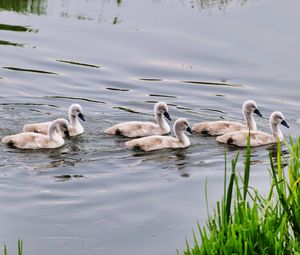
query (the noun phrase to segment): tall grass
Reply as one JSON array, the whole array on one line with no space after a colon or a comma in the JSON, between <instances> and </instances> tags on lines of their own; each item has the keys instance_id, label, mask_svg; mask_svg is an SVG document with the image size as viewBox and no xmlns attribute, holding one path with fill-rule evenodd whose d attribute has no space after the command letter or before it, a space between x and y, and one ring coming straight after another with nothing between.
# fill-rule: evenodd
<instances>
[{"instance_id":1,"label":"tall grass","mask_svg":"<svg viewBox=\"0 0 300 255\"><path fill-rule=\"evenodd\" d=\"M268 194L265 198L256 191L258 190L249 188L250 170L250 157L251 153L249 140L245 153L244 162L244 173L243 177L239 176L236 171L239 154L231 162L231 172L228 186L226 182L227 170L226 154L225 159L224 194L221 201L216 202L216 207L212 214L208 216L206 226L202 227L198 224L198 230L201 242L198 241L195 232L193 232L194 240L194 245L192 246L186 241L187 246L184 255L229 254L242 254L246 255L255 254L300 254L300 146L300 138L295 142L291 141L288 146L290 153L290 158L287 171L282 167L281 151L280 144L278 142L277 151L277 156L275 160L270 156L270 173L273 181ZM284 175L287 172L288 178Z\"/></svg>"},{"instance_id":2,"label":"tall grass","mask_svg":"<svg viewBox=\"0 0 300 255\"><path fill-rule=\"evenodd\" d=\"M20 240L18 240L18 255L22 255L23 253L23 242ZM8 255L8 250L6 245L4 245L4 255Z\"/></svg>"}]
</instances>

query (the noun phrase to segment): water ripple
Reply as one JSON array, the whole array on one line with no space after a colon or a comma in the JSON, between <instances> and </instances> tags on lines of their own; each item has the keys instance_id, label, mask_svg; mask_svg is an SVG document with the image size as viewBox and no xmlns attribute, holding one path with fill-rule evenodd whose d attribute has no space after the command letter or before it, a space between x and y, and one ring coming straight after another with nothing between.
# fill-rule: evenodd
<instances>
[{"instance_id":1,"label":"water ripple","mask_svg":"<svg viewBox=\"0 0 300 255\"><path fill-rule=\"evenodd\" d=\"M47 71L42 70L30 69L21 68L13 67L2 67L2 68L14 71L29 72L34 73L47 74L54 75L58 75L58 73Z\"/></svg>"},{"instance_id":2,"label":"water ripple","mask_svg":"<svg viewBox=\"0 0 300 255\"><path fill-rule=\"evenodd\" d=\"M45 98L60 99L64 99L77 100L90 102L102 104L105 104L105 102L97 100L90 99L81 97L77 97L63 96L45 96Z\"/></svg>"},{"instance_id":3,"label":"water ripple","mask_svg":"<svg viewBox=\"0 0 300 255\"><path fill-rule=\"evenodd\" d=\"M91 64L84 63L72 61L62 60L60 60L59 59L55 61L59 62L73 65L77 65L87 67L97 68L101 68L100 66Z\"/></svg>"},{"instance_id":4,"label":"water ripple","mask_svg":"<svg viewBox=\"0 0 300 255\"><path fill-rule=\"evenodd\" d=\"M214 82L198 81L193 81L185 80L187 81L182 81L180 82L191 84L202 85L219 86L237 87L242 87L242 85L238 84L227 83L223 82Z\"/></svg>"}]
</instances>

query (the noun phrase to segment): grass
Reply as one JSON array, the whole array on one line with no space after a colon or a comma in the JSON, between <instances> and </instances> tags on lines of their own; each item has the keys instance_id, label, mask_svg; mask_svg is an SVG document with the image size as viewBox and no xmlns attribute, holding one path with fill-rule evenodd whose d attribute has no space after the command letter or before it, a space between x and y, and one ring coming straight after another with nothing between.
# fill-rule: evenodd
<instances>
[{"instance_id":1,"label":"grass","mask_svg":"<svg viewBox=\"0 0 300 255\"><path fill-rule=\"evenodd\" d=\"M18 240L18 255L22 255L23 253L23 242L20 240ZM8 250L6 245L4 245L4 255L8 255Z\"/></svg>"},{"instance_id":2,"label":"grass","mask_svg":"<svg viewBox=\"0 0 300 255\"><path fill-rule=\"evenodd\" d=\"M265 197L259 194L257 190L249 188L250 170L250 157L251 153L249 140L245 153L244 170L243 178L238 175L236 170L239 154L231 161L231 172L228 185L226 182L227 170L226 154L225 158L224 193L221 201L217 201L215 209L212 214L208 216L206 226L202 227L198 224L197 231L200 237L200 242L193 231L194 243L192 247L186 240L186 249L183 254L185 255L242 254L246 255L251 254L295 254L300 255L300 142L300 137L294 143L291 139L287 145L290 153L290 157L287 169L285 170L282 163L281 146L279 141L277 147L277 156L275 160L270 156L270 164L269 171L272 178L272 183L268 195ZM206 190L206 201L207 199L207 188Z\"/></svg>"}]
</instances>

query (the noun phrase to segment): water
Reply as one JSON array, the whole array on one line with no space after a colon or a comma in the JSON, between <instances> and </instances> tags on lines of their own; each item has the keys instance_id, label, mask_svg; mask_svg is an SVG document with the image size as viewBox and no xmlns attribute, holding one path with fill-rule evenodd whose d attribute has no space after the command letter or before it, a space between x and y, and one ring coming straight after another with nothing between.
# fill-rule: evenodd
<instances>
[{"instance_id":1,"label":"water","mask_svg":"<svg viewBox=\"0 0 300 255\"><path fill-rule=\"evenodd\" d=\"M84 134L67 142L63 148L50 151L29 151L15 150L0 144L0 220L0 245L6 243L14 253L18 237L23 240L26 254L142 254L174 254L185 247L185 237L192 241L192 231L198 221L202 226L207 218L204 189L207 178L210 209L222 195L224 146L217 144L214 138L189 135L192 145L188 149L147 153L138 153L125 149L125 138L114 138L103 134L103 130L114 123L130 120L153 120L153 103L162 100L167 101L172 119L186 117L191 124L198 121L223 119L242 120L241 105L245 99L255 99L265 118L256 118L260 128L269 132L268 117L273 110L281 110L285 115L290 129L281 128L285 135L295 137L299 134L299 102L298 98L300 35L298 31L300 3L296 0L232 1L208 0L129 1L89 0L68 1L64 0L0 1L0 52L1 56L0 81L0 136L19 132L24 123L66 117L69 105L76 102L82 105L86 118ZM251 184L263 192L267 191L270 182L267 168L269 147L253 149ZM228 157L232 158L239 150L229 148Z\"/></svg>"}]
</instances>

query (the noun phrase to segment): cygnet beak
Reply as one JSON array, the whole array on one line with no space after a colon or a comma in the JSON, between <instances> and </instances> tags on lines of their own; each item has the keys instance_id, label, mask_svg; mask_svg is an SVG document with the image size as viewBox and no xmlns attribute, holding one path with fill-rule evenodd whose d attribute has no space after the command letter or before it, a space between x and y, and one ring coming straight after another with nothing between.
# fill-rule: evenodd
<instances>
[{"instance_id":1,"label":"cygnet beak","mask_svg":"<svg viewBox=\"0 0 300 255\"><path fill-rule=\"evenodd\" d=\"M282 125L288 128L289 128L289 126L285 120L282 120L281 123Z\"/></svg>"},{"instance_id":2,"label":"cygnet beak","mask_svg":"<svg viewBox=\"0 0 300 255\"><path fill-rule=\"evenodd\" d=\"M164 115L170 122L171 120L171 118L168 112L166 111L165 110Z\"/></svg>"},{"instance_id":3,"label":"cygnet beak","mask_svg":"<svg viewBox=\"0 0 300 255\"><path fill-rule=\"evenodd\" d=\"M68 130L65 130L64 133L66 138L70 138L70 135Z\"/></svg>"},{"instance_id":4,"label":"cygnet beak","mask_svg":"<svg viewBox=\"0 0 300 255\"><path fill-rule=\"evenodd\" d=\"M262 117L262 115L258 109L256 108L254 111L254 113L261 117Z\"/></svg>"},{"instance_id":5,"label":"cygnet beak","mask_svg":"<svg viewBox=\"0 0 300 255\"><path fill-rule=\"evenodd\" d=\"M188 126L186 130L188 132L191 134L193 134L193 132L189 126Z\"/></svg>"},{"instance_id":6,"label":"cygnet beak","mask_svg":"<svg viewBox=\"0 0 300 255\"><path fill-rule=\"evenodd\" d=\"M78 116L82 121L85 121L85 119L82 113L79 113Z\"/></svg>"}]
</instances>

